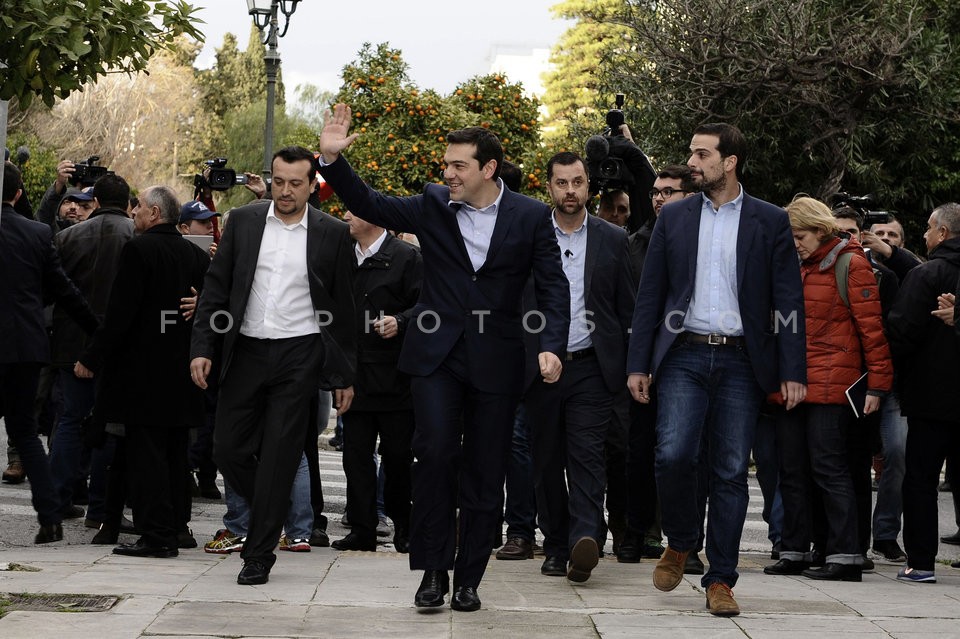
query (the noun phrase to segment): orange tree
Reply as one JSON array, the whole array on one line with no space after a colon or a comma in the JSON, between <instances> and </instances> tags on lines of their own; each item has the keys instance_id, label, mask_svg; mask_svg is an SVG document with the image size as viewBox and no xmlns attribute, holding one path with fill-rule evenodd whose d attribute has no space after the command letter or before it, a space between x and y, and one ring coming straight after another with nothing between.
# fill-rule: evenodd
<instances>
[{"instance_id":1,"label":"orange tree","mask_svg":"<svg viewBox=\"0 0 960 639\"><path fill-rule=\"evenodd\" d=\"M527 156L536 156L540 140L536 101L523 97L520 85L511 85L501 74L475 78L461 85L450 96L442 96L434 90L420 88L411 82L400 51L383 42L375 47L365 43L356 60L343 69L343 83L334 101L348 104L353 112L352 130L361 135L346 154L358 174L374 188L391 195L409 195L420 193L427 182L442 182L442 163L447 131L473 125L486 126L495 131L503 142L507 158L522 164L528 163ZM335 198L327 203L327 209L336 214L343 213L342 204ZM535 174L531 183L538 184L543 175Z\"/></svg>"}]
</instances>

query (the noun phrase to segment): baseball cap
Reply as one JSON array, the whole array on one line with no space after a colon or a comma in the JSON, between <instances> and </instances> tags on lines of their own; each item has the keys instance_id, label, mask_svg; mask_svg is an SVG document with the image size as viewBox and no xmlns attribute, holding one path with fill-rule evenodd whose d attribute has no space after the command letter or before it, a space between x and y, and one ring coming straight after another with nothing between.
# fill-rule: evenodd
<instances>
[{"instance_id":1,"label":"baseball cap","mask_svg":"<svg viewBox=\"0 0 960 639\"><path fill-rule=\"evenodd\" d=\"M70 188L64 198L64 200L68 200L76 202L86 202L91 201L95 198L92 192L85 192L78 189Z\"/></svg>"},{"instance_id":2,"label":"baseball cap","mask_svg":"<svg viewBox=\"0 0 960 639\"><path fill-rule=\"evenodd\" d=\"M201 202L196 200L186 203L181 207L180 212L179 223L185 223L194 220L204 221L220 214L212 211Z\"/></svg>"}]
</instances>

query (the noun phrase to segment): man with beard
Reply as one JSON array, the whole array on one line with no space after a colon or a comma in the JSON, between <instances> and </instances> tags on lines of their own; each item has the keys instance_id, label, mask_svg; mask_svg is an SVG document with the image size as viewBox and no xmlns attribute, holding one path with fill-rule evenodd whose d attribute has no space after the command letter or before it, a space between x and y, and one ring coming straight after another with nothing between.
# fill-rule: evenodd
<instances>
[{"instance_id":1,"label":"man with beard","mask_svg":"<svg viewBox=\"0 0 960 639\"><path fill-rule=\"evenodd\" d=\"M804 305L798 260L786 211L746 194L740 184L747 151L744 135L732 124L703 124L694 131L688 164L703 193L663 207L653 233L636 302L628 358L628 387L636 401L649 404L654 376L658 395L656 473L663 528L669 544L654 571L653 582L660 591L671 591L681 582L687 554L697 547L700 523L697 505L698 463L708 464L710 506L706 542L710 570L702 578L710 613L723 616L740 614L731 589L736 585L739 545L748 502L747 467L761 405L768 392L782 391L788 411L804 399L806 391Z\"/></svg>"},{"instance_id":2,"label":"man with beard","mask_svg":"<svg viewBox=\"0 0 960 639\"><path fill-rule=\"evenodd\" d=\"M554 155L547 163L548 190L554 205L551 220L563 260L563 268L570 285L570 326L567 337L563 371L558 383L552 384L537 378L536 349L527 349L527 380L532 382L524 400L533 438L534 475L539 525L544 534L545 560L540 571L547 576L565 576L573 582L586 582L597 563L603 542L604 492L606 481L604 451L614 398L623 385L627 342L636 288L630 273L626 232L586 211L589 180L584 162L574 153L564 152Z\"/></svg>"}]
</instances>

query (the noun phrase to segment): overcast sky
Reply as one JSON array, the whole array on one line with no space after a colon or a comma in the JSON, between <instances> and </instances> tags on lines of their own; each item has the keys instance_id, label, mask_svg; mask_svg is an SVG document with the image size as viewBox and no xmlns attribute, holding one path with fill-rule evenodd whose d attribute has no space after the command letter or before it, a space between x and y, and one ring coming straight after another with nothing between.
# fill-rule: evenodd
<instances>
[{"instance_id":1,"label":"overcast sky","mask_svg":"<svg viewBox=\"0 0 960 639\"><path fill-rule=\"evenodd\" d=\"M460 82L488 71L494 50L551 48L571 23L554 19L549 10L559 0L488 0L484 2L466 3L389 0L364 0L344 1L303 0L292 17L287 35L278 42L284 80L289 92L299 83L310 83L334 92L341 84L340 75L344 66L355 59L364 41L375 45L385 41L402 51L412 81L421 88L448 93ZM252 19L247 12L245 0L192 0L192 5L204 7L196 14L207 23L199 26L206 37L206 44L197 62L198 67L207 68L213 64L215 49L222 45L224 33L231 32L238 37L240 49L245 48Z\"/></svg>"}]
</instances>

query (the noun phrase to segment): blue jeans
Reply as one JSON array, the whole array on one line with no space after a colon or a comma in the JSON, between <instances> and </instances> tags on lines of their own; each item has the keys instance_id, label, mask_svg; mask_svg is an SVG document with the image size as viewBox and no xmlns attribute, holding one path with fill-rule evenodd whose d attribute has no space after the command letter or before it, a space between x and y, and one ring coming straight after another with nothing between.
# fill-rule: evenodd
<instances>
[{"instance_id":1,"label":"blue jeans","mask_svg":"<svg viewBox=\"0 0 960 639\"><path fill-rule=\"evenodd\" d=\"M313 511L311 506L309 473L306 456L304 453L297 470L290 496L291 501L284 527L285 535L292 539L300 538L309 539L311 535L313 524ZM224 494L227 510L223 518L224 527L236 535L245 537L249 528L250 508L246 501L225 482L224 487Z\"/></svg>"},{"instance_id":2,"label":"blue jeans","mask_svg":"<svg viewBox=\"0 0 960 639\"><path fill-rule=\"evenodd\" d=\"M718 581L732 587L736 584L740 541L748 503L748 464L764 393L757 381L746 352L739 347L680 343L672 347L661 364L656 382L658 396L657 441L655 466L663 529L671 549L682 551L696 550L700 526L697 499L698 467L702 462L709 467L709 511L705 549L710 568L701 580L704 587ZM701 436L705 439L707 451L701 460Z\"/></svg>"},{"instance_id":3,"label":"blue jeans","mask_svg":"<svg viewBox=\"0 0 960 639\"><path fill-rule=\"evenodd\" d=\"M907 434L907 418L901 415L900 404L897 396L889 393L883 400L881 405L880 426L883 459L883 471L879 483L873 518L873 540L896 540L901 527L901 517L903 509L903 498L902 487L905 470L905 461Z\"/></svg>"},{"instance_id":4,"label":"blue jeans","mask_svg":"<svg viewBox=\"0 0 960 639\"><path fill-rule=\"evenodd\" d=\"M529 427L527 422L525 405L521 403L517 409L514 424L510 457L507 464L505 481L506 491L504 519L507 525L506 538L519 537L531 542L535 540L536 512L532 455L531 451Z\"/></svg>"},{"instance_id":5,"label":"blue jeans","mask_svg":"<svg viewBox=\"0 0 960 639\"><path fill-rule=\"evenodd\" d=\"M64 370L60 376L64 405L63 413L52 438L50 457L50 466L56 492L61 510L65 510L72 505L73 490L80 472L83 441L81 430L82 422L90 413L94 405L95 397L95 380L78 378L69 370Z\"/></svg>"}]
</instances>

